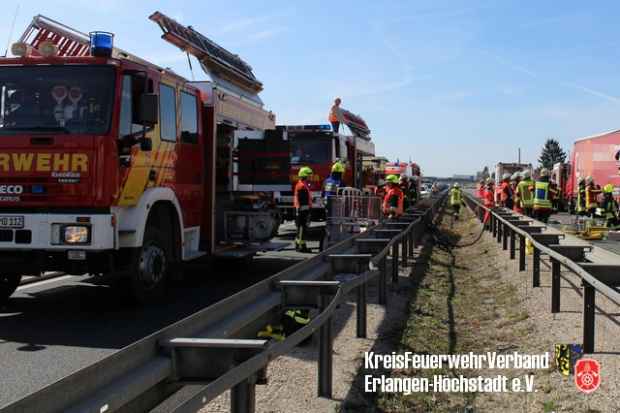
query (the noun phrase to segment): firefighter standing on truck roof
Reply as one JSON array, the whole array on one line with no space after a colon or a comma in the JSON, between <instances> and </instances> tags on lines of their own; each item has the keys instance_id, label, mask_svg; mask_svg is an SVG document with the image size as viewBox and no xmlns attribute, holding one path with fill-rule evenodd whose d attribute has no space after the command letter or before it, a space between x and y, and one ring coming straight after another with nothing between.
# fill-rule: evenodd
<instances>
[{"instance_id":1,"label":"firefighter standing on truck roof","mask_svg":"<svg viewBox=\"0 0 620 413\"><path fill-rule=\"evenodd\" d=\"M332 216L332 206L333 202L332 198L336 196L339 188L343 186L342 183L342 178L345 171L345 167L343 163L338 159L332 166L331 173L329 177L325 179L323 187L322 196L326 212L326 217Z\"/></svg>"},{"instance_id":2,"label":"firefighter standing on truck roof","mask_svg":"<svg viewBox=\"0 0 620 413\"><path fill-rule=\"evenodd\" d=\"M593 218L595 214L598 207L597 197L602 192L595 184L592 177L588 176L585 181L586 185L585 190L585 204L587 215Z\"/></svg>"},{"instance_id":3,"label":"firefighter standing on truck roof","mask_svg":"<svg viewBox=\"0 0 620 413\"><path fill-rule=\"evenodd\" d=\"M328 119L335 133L339 133L340 122L344 123L343 122L343 118L342 113L340 108L341 100L339 97L334 100L334 103L331 108L328 117Z\"/></svg>"},{"instance_id":4,"label":"firefighter standing on truck roof","mask_svg":"<svg viewBox=\"0 0 620 413\"><path fill-rule=\"evenodd\" d=\"M399 187L399 178L395 175L388 175L386 179L388 187L383 203L383 210L384 214L390 218L396 218L402 215L403 213L404 195L402 191Z\"/></svg>"},{"instance_id":5,"label":"firefighter standing on truck roof","mask_svg":"<svg viewBox=\"0 0 620 413\"><path fill-rule=\"evenodd\" d=\"M531 178L531 174L529 170L526 170L521 173L522 178L517 187L517 191L519 195L519 199L521 208L523 212L526 216L533 217L533 195L532 190L534 183Z\"/></svg>"},{"instance_id":6,"label":"firefighter standing on truck roof","mask_svg":"<svg viewBox=\"0 0 620 413\"><path fill-rule=\"evenodd\" d=\"M306 245L305 235L309 222L310 211L312 204L311 196L307 181L314 172L308 167L305 166L300 169L298 175L299 179L296 184L294 190L294 206L296 210L296 220L297 234L295 240L296 251L303 252L310 252Z\"/></svg>"},{"instance_id":7,"label":"firefighter standing on truck roof","mask_svg":"<svg viewBox=\"0 0 620 413\"><path fill-rule=\"evenodd\" d=\"M535 183L532 189L534 190L533 211L534 217L542 222L547 223L549 216L553 213L552 201L556 193L554 189L550 187L549 176L549 172L546 168L542 168L540 172L540 177Z\"/></svg>"}]
</instances>

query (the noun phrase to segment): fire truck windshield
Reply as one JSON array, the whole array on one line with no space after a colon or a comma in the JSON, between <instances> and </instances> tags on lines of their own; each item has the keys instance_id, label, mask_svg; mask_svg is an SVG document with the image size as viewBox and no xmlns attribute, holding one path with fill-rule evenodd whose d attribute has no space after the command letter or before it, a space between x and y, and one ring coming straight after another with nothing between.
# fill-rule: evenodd
<instances>
[{"instance_id":1,"label":"fire truck windshield","mask_svg":"<svg viewBox=\"0 0 620 413\"><path fill-rule=\"evenodd\" d=\"M99 66L68 65L58 66L0 66L0 135L29 133L102 134L108 133L112 114L114 90L114 71L113 67Z\"/></svg>"},{"instance_id":2,"label":"fire truck windshield","mask_svg":"<svg viewBox=\"0 0 620 413\"><path fill-rule=\"evenodd\" d=\"M291 164L297 165L302 164L319 164L326 163L331 161L332 139L320 136L311 135L307 137L305 133L303 137L297 136L291 139L290 146L291 150L290 159Z\"/></svg>"}]
</instances>

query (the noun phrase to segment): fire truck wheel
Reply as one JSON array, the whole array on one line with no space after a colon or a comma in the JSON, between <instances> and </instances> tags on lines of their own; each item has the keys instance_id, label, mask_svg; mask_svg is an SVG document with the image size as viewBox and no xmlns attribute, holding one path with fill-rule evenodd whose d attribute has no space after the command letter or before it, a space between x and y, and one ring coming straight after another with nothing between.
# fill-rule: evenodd
<instances>
[{"instance_id":1,"label":"fire truck wheel","mask_svg":"<svg viewBox=\"0 0 620 413\"><path fill-rule=\"evenodd\" d=\"M7 303L8 299L18 287L21 280L22 276L18 274L0 274L0 305Z\"/></svg>"},{"instance_id":2,"label":"fire truck wheel","mask_svg":"<svg viewBox=\"0 0 620 413\"><path fill-rule=\"evenodd\" d=\"M160 230L151 226L146 228L143 245L137 257L137 268L132 275L132 281L133 293L137 301L141 303L147 303L156 302L162 299L165 293L166 283L170 272L171 256L170 244L166 239Z\"/></svg>"}]
</instances>

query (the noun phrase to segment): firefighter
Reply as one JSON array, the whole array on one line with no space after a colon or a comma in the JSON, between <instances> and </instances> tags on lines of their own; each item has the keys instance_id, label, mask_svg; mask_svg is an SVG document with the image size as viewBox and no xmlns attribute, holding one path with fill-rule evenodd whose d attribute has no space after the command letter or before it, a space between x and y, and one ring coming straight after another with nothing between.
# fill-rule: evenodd
<instances>
[{"instance_id":1,"label":"firefighter","mask_svg":"<svg viewBox=\"0 0 620 413\"><path fill-rule=\"evenodd\" d=\"M308 179L313 173L311 168L305 166L299 169L298 178L299 178L294 189L294 206L296 210L296 222L297 234L295 240L296 251L303 252L310 252L306 245L305 237L305 233L309 224L310 212L312 204L311 194L308 185Z\"/></svg>"},{"instance_id":2,"label":"firefighter","mask_svg":"<svg viewBox=\"0 0 620 413\"><path fill-rule=\"evenodd\" d=\"M619 223L619 207L617 201L614 199L613 194L614 188L612 184L608 184L603 187L603 198L601 208L603 211L603 215L606 221L606 227L616 227Z\"/></svg>"},{"instance_id":3,"label":"firefighter","mask_svg":"<svg viewBox=\"0 0 620 413\"><path fill-rule=\"evenodd\" d=\"M487 208L491 209L495 207L495 194L494 183L491 178L487 178L486 182L486 186L483 197L483 205ZM483 223L487 223L490 216L490 212L486 211L484 216Z\"/></svg>"},{"instance_id":4,"label":"firefighter","mask_svg":"<svg viewBox=\"0 0 620 413\"><path fill-rule=\"evenodd\" d=\"M459 183L453 183L453 187L450 191L450 205L453 211L454 219L458 220L460 213L460 206L464 203L461 189Z\"/></svg>"},{"instance_id":5,"label":"firefighter","mask_svg":"<svg viewBox=\"0 0 620 413\"><path fill-rule=\"evenodd\" d=\"M485 188L485 181L481 179L479 182L478 186L477 193L478 198L482 200L484 198Z\"/></svg>"},{"instance_id":6,"label":"firefighter","mask_svg":"<svg viewBox=\"0 0 620 413\"><path fill-rule=\"evenodd\" d=\"M558 186L555 180L556 179L551 178L549 184L550 189L551 189L555 192L554 196L552 200L552 207L554 211L558 211L560 194Z\"/></svg>"},{"instance_id":7,"label":"firefighter","mask_svg":"<svg viewBox=\"0 0 620 413\"><path fill-rule=\"evenodd\" d=\"M520 206L523 212L527 216L532 217L533 207L533 197L532 190L534 183L531 178L531 174L529 170L526 170L521 173L522 178L517 187L517 191L519 195Z\"/></svg>"},{"instance_id":8,"label":"firefighter","mask_svg":"<svg viewBox=\"0 0 620 413\"><path fill-rule=\"evenodd\" d=\"M342 121L342 113L340 108L341 100L339 97L334 100L334 103L331 108L328 117L328 119L335 133L339 133L339 128Z\"/></svg>"},{"instance_id":9,"label":"firefighter","mask_svg":"<svg viewBox=\"0 0 620 413\"><path fill-rule=\"evenodd\" d=\"M539 179L535 183L533 189L534 189L533 206L533 214L535 218L545 223L547 223L549 216L553 213L552 202L556 192L550 187L549 176L549 171L545 168L541 168Z\"/></svg>"},{"instance_id":10,"label":"firefighter","mask_svg":"<svg viewBox=\"0 0 620 413\"><path fill-rule=\"evenodd\" d=\"M585 207L587 215L591 217L595 215L598 205L597 198L601 191L595 184L592 177L588 176L585 181Z\"/></svg>"},{"instance_id":11,"label":"firefighter","mask_svg":"<svg viewBox=\"0 0 620 413\"><path fill-rule=\"evenodd\" d=\"M585 181L583 177L579 177L578 179L577 198L575 212L576 210L577 215L585 215L586 208L585 207Z\"/></svg>"},{"instance_id":12,"label":"firefighter","mask_svg":"<svg viewBox=\"0 0 620 413\"><path fill-rule=\"evenodd\" d=\"M521 180L521 172L515 172L511 178L511 190L513 194L513 211L520 213L524 213L521 206L520 197L517 189L519 184Z\"/></svg>"},{"instance_id":13,"label":"firefighter","mask_svg":"<svg viewBox=\"0 0 620 413\"><path fill-rule=\"evenodd\" d=\"M414 175L411 178L411 182L409 190L410 202L411 206L415 206L419 199L418 186L418 176Z\"/></svg>"},{"instance_id":14,"label":"firefighter","mask_svg":"<svg viewBox=\"0 0 620 413\"><path fill-rule=\"evenodd\" d=\"M395 175L388 175L386 179L388 187L383 203L383 210L384 214L390 218L396 218L402 215L403 211L404 195L398 184L399 184L399 178Z\"/></svg>"},{"instance_id":15,"label":"firefighter","mask_svg":"<svg viewBox=\"0 0 620 413\"><path fill-rule=\"evenodd\" d=\"M401 175L399 179L399 186L401 190L403 193L404 200L403 201L403 207L405 211L409 209L410 204L409 189L409 181L406 175Z\"/></svg>"},{"instance_id":16,"label":"firefighter","mask_svg":"<svg viewBox=\"0 0 620 413\"><path fill-rule=\"evenodd\" d=\"M510 209L512 209L513 203L513 196L511 188L510 181L511 175L508 173L504 173L502 176L502 181L499 188L499 194L500 206Z\"/></svg>"},{"instance_id":17,"label":"firefighter","mask_svg":"<svg viewBox=\"0 0 620 413\"><path fill-rule=\"evenodd\" d=\"M343 187L342 182L342 178L345 171L345 166L339 159L332 165L330 177L326 178L324 182L322 194L322 198L324 202L326 217L332 216L332 201L330 198L337 196L338 188Z\"/></svg>"}]
</instances>

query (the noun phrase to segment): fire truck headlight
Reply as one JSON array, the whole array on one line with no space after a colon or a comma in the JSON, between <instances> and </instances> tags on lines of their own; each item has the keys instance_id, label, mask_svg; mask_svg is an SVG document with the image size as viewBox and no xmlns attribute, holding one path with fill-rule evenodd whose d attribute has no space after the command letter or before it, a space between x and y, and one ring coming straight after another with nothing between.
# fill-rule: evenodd
<instances>
[{"instance_id":1,"label":"fire truck headlight","mask_svg":"<svg viewBox=\"0 0 620 413\"><path fill-rule=\"evenodd\" d=\"M65 226L63 231L64 237L64 242L67 244L85 244L90 243L90 228L87 226L76 226L72 225L70 226Z\"/></svg>"}]
</instances>

